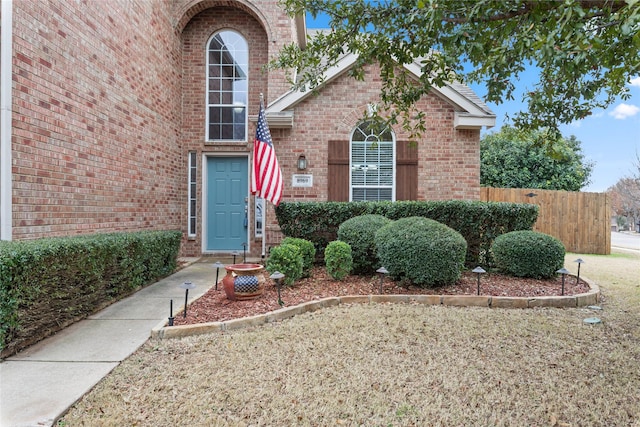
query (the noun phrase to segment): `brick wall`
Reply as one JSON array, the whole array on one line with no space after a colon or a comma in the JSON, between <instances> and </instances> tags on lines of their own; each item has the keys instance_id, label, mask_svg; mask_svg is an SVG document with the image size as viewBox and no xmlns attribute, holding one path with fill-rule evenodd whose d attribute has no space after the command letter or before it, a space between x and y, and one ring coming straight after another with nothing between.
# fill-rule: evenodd
<instances>
[{"instance_id":1,"label":"brick wall","mask_svg":"<svg viewBox=\"0 0 640 427\"><path fill-rule=\"evenodd\" d=\"M14 239L23 239L101 231L180 228L182 221L183 189L178 186L184 173L178 144L180 113L180 45L172 27L167 3L143 1L25 1L14 1L13 172Z\"/></svg>"},{"instance_id":2,"label":"brick wall","mask_svg":"<svg viewBox=\"0 0 640 427\"><path fill-rule=\"evenodd\" d=\"M272 133L285 179L285 200L327 200L327 172L328 140L349 140L353 130L362 118L368 103L379 102L379 85L376 69L371 69L366 74L371 77L364 82L356 81L345 74L321 90L319 96L312 96L295 107L295 127L290 130L278 130ZM456 199L479 200L479 130L457 130L453 128L454 108L432 93L417 105L427 116L426 131L418 142L418 200L441 200ZM291 175L298 172L295 168L296 158L303 153L308 161L308 173L313 174L313 188L291 188ZM407 142L410 136L399 126L393 128L397 141Z\"/></svg>"},{"instance_id":3,"label":"brick wall","mask_svg":"<svg viewBox=\"0 0 640 427\"><path fill-rule=\"evenodd\" d=\"M21 239L102 231L175 228L187 232L187 153L196 150L198 163L198 235L183 242L182 255L200 255L202 244L202 154L249 154L256 124L250 122L246 141L228 144L214 144L205 142L205 54L207 41L218 29L235 29L248 40L250 52L249 115L257 114L260 92L269 103L289 89L282 70L265 75L261 68L285 44L294 41L294 27L275 0L256 3L215 0L155 1L137 0L31 2L14 1L14 182L14 238ZM271 129L284 180L284 200L322 201L327 199L327 141L348 139L369 103L378 101L380 80L375 69L371 69L366 84L342 75L319 93L296 105L293 129ZM419 142L418 199L479 199L479 131L453 129L454 109L436 95L425 97L420 106L428 116L427 130ZM291 181L299 154L305 154L313 181L313 188L293 188ZM272 207L268 203L268 247L281 239ZM260 253L260 240L252 240L252 256ZM397 141L407 141L408 135L396 128Z\"/></svg>"}]
</instances>

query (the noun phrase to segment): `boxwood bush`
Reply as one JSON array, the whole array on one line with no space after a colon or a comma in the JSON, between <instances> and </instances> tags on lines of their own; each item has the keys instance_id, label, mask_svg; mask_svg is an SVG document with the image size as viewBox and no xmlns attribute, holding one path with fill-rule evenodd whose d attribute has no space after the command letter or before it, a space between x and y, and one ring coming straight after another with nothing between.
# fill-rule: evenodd
<instances>
[{"instance_id":1,"label":"boxwood bush","mask_svg":"<svg viewBox=\"0 0 640 427\"><path fill-rule=\"evenodd\" d=\"M352 259L352 249L346 242L338 241L333 241L328 244L324 251L325 263L328 274L336 280L342 280L349 275L352 269L353 260Z\"/></svg>"},{"instance_id":2,"label":"boxwood bush","mask_svg":"<svg viewBox=\"0 0 640 427\"><path fill-rule=\"evenodd\" d=\"M378 249L378 255L383 265L394 279L408 279L415 285L426 287L433 287L449 285L455 283L460 277L464 264L467 245L461 234L447 226L436 221L421 217L410 217L397 220L381 228L375 235L375 242Z\"/></svg>"},{"instance_id":3,"label":"boxwood bush","mask_svg":"<svg viewBox=\"0 0 640 427\"><path fill-rule=\"evenodd\" d=\"M265 268L271 273L278 271L285 275L284 282L287 285L293 285L295 281L302 277L303 265L303 258L298 246L288 243L281 243L281 244L271 249Z\"/></svg>"},{"instance_id":4,"label":"boxwood bush","mask_svg":"<svg viewBox=\"0 0 640 427\"><path fill-rule=\"evenodd\" d=\"M374 274L377 269L381 266L377 253L375 243L375 233L381 228L391 222L391 220L381 215L375 214L368 214L352 218L344 222L339 226L337 234L339 240L347 243L351 246L353 261L353 273L362 275L367 274Z\"/></svg>"},{"instance_id":5,"label":"boxwood bush","mask_svg":"<svg viewBox=\"0 0 640 427\"><path fill-rule=\"evenodd\" d=\"M93 313L105 306L130 294L139 288L175 272L182 233L178 231L142 231L85 235L24 241L0 242L0 353L3 357L11 354L58 331L64 327Z\"/></svg>"},{"instance_id":6,"label":"boxwood bush","mask_svg":"<svg viewBox=\"0 0 640 427\"><path fill-rule=\"evenodd\" d=\"M312 242L300 238L286 237L280 244L291 244L299 248L303 263L302 273L302 277L309 277L312 268L315 260L316 251L315 247Z\"/></svg>"},{"instance_id":7,"label":"boxwood bush","mask_svg":"<svg viewBox=\"0 0 640 427\"><path fill-rule=\"evenodd\" d=\"M555 276L557 270L563 268L565 255L565 247L559 240L552 236L539 232L526 230L507 233L497 237L491 248L497 268L503 272L517 277L542 278L550 278Z\"/></svg>"}]
</instances>

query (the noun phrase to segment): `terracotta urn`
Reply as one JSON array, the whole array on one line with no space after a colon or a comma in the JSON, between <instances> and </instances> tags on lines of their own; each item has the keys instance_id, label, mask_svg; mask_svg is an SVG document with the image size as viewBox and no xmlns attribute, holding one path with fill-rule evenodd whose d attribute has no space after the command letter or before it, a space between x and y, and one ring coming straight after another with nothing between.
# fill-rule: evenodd
<instances>
[{"instance_id":1,"label":"terracotta urn","mask_svg":"<svg viewBox=\"0 0 640 427\"><path fill-rule=\"evenodd\" d=\"M225 265L226 274L222 281L225 293L228 299L233 301L240 300L246 300L258 298L264 291L264 279L261 273L265 266L259 264L245 263Z\"/></svg>"}]
</instances>

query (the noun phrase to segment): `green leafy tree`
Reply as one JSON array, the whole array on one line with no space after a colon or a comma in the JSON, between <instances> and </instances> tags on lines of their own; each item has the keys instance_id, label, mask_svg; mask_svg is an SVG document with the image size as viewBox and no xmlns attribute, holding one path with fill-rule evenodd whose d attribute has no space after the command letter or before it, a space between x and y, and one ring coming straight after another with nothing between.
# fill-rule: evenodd
<instances>
[{"instance_id":1,"label":"green leafy tree","mask_svg":"<svg viewBox=\"0 0 640 427\"><path fill-rule=\"evenodd\" d=\"M487 90L486 101L497 103L513 98L519 74L527 68L537 67L540 79L522 95L528 110L513 116L514 126L523 129L547 129L559 137L558 125L583 118L596 108L605 108L618 98L629 99L628 82L640 69L640 0L568 0L564 1L498 0L407 0L385 1L357 0L280 0L288 13L293 16L309 12L313 17L323 13L329 17L330 31L319 33L302 48L295 44L287 45L271 63L271 67L299 69L294 87L305 90L317 87L322 81L322 74L348 52L358 54L358 60L350 71L352 76L363 80L365 65L379 64L383 86L381 92L381 110L390 111L387 120L393 124L401 118L404 127L418 133L424 128L424 116L414 110L413 104L433 86L442 87L453 79L485 83ZM415 63L421 68L421 76L417 83L402 65Z\"/></svg>"},{"instance_id":2,"label":"green leafy tree","mask_svg":"<svg viewBox=\"0 0 640 427\"><path fill-rule=\"evenodd\" d=\"M544 131L520 131L514 128L506 126L499 131L482 136L480 147L480 156L481 160L480 175L480 182L482 186L509 188L531 188L572 191L577 191L589 184L593 166L592 162L585 160L581 150L580 143L573 135L567 139L562 138L547 142L548 133Z\"/></svg>"}]
</instances>

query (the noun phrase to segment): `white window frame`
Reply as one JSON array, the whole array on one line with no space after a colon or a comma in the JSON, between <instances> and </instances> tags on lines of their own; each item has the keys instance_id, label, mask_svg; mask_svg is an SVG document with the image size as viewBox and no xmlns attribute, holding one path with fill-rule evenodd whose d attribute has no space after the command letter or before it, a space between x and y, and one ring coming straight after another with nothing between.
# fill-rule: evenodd
<instances>
[{"instance_id":1,"label":"white window frame","mask_svg":"<svg viewBox=\"0 0 640 427\"><path fill-rule=\"evenodd\" d=\"M349 201L361 201L359 200L354 200L354 189L360 188L367 189L383 189L388 188L391 192L391 199L376 199L379 200L385 200L396 201L396 147L395 134L392 129L386 128L377 133L372 131L365 133L362 127L369 122L361 122L352 132L350 139L349 156ZM354 148L360 146L367 150L375 149L380 152L381 143L392 148L391 163L391 170L392 180L391 185L380 185L379 180L376 185L358 184L354 182L354 175L357 170L364 170L365 174L365 181L367 170L379 170L380 162L372 162L368 158L365 165L361 162L354 163ZM380 136L388 131L392 137L390 141L381 140ZM354 137L359 133L365 137L365 141L354 141Z\"/></svg>"},{"instance_id":2,"label":"white window frame","mask_svg":"<svg viewBox=\"0 0 640 427\"><path fill-rule=\"evenodd\" d=\"M195 237L197 233L197 155L196 151L188 151L188 174L187 181L188 195L187 208L188 212L187 219L187 223L188 237Z\"/></svg>"},{"instance_id":3,"label":"white window frame","mask_svg":"<svg viewBox=\"0 0 640 427\"><path fill-rule=\"evenodd\" d=\"M226 29L215 32L207 42L206 47L206 79L205 102L206 107L205 116L205 140L209 142L246 142L248 137L248 98L249 76L249 66L248 62L249 56L249 47L247 41L241 34L233 30ZM223 104L221 103L210 103L211 80L216 78L210 76L210 67L217 64L210 64L210 46L213 39L221 33L231 33L238 37L237 42L243 44L242 49L235 49L229 51L234 60L241 54L246 56L246 64L238 64L247 77L244 80L246 86L244 90L233 90L233 99L232 103ZM211 109L216 107L232 107L234 110L239 109L243 109L244 137L238 138L225 139L212 137L210 134L210 113ZM242 95L237 99L236 95ZM235 120L231 125L235 125ZM219 80L223 79L219 76Z\"/></svg>"}]
</instances>

